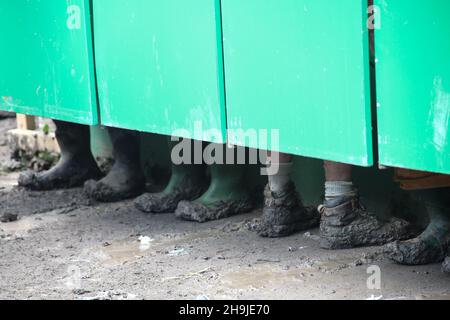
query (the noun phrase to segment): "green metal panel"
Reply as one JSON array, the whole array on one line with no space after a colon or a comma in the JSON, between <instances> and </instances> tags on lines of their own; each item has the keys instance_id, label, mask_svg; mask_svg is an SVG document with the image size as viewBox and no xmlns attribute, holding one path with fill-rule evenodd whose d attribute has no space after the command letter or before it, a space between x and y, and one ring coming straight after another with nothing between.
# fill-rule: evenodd
<instances>
[{"instance_id":1,"label":"green metal panel","mask_svg":"<svg viewBox=\"0 0 450 320\"><path fill-rule=\"evenodd\" d=\"M420 0L412 2L407 0L379 0L375 2L381 8L381 28L376 31L377 84L379 142L380 162L387 166L400 167L419 170L450 173L450 142L449 138L450 100L450 44L449 40L450 28L450 0Z\"/></svg>"},{"instance_id":2,"label":"green metal panel","mask_svg":"<svg viewBox=\"0 0 450 320\"><path fill-rule=\"evenodd\" d=\"M45 0L0 0L0 43L2 43L0 51L0 108L4 110L86 124L97 124L97 111L92 59L90 15L89 0L69 0L65 1Z\"/></svg>"},{"instance_id":3,"label":"green metal panel","mask_svg":"<svg viewBox=\"0 0 450 320\"><path fill-rule=\"evenodd\" d=\"M367 19L367 1L359 0L222 0L222 11L224 42L224 53L228 123L229 129L260 130L280 129L280 146L271 149L299 155L367 166L373 164L370 98L370 85ZM230 135L230 143L265 148L263 141L256 142Z\"/></svg>"},{"instance_id":4,"label":"green metal panel","mask_svg":"<svg viewBox=\"0 0 450 320\"><path fill-rule=\"evenodd\" d=\"M225 118L220 13L220 0L94 0L94 11L95 50L102 124L117 127L168 135L173 135L175 130L185 129L187 131L175 133L183 137L224 143L226 124ZM217 130L216 137L203 137L200 125L204 131Z\"/></svg>"}]
</instances>

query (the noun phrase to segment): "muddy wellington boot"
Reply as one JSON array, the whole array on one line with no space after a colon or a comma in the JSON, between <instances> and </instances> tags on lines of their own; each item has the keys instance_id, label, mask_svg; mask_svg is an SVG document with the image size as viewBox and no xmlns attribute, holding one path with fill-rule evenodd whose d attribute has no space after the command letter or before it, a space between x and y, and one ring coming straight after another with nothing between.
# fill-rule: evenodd
<instances>
[{"instance_id":1,"label":"muddy wellington boot","mask_svg":"<svg viewBox=\"0 0 450 320\"><path fill-rule=\"evenodd\" d=\"M245 176L246 166L242 165L211 165L211 173L212 179L208 190L198 199L194 201L181 201L176 209L175 214L178 218L185 220L203 223L208 221L217 220L243 213L249 212L254 208L254 204L252 198L245 185L244 176Z\"/></svg>"},{"instance_id":2,"label":"muddy wellington boot","mask_svg":"<svg viewBox=\"0 0 450 320\"><path fill-rule=\"evenodd\" d=\"M319 226L320 216L316 208L305 208L296 190L295 185L290 178L292 167L292 163L287 164L280 164L279 170L277 174L268 177L269 182L264 191L265 201L261 223L258 227L258 234L263 237L275 238L288 236L298 232L310 229Z\"/></svg>"},{"instance_id":3,"label":"muddy wellington boot","mask_svg":"<svg viewBox=\"0 0 450 320\"><path fill-rule=\"evenodd\" d=\"M205 167L202 165L172 165L172 173L171 178L166 188L160 193L153 194L149 193L143 195L136 199L135 204L136 208L143 212L156 214L167 213L174 213L181 201L193 201L199 198L208 189L209 180L205 174Z\"/></svg>"},{"instance_id":4,"label":"muddy wellington boot","mask_svg":"<svg viewBox=\"0 0 450 320\"><path fill-rule=\"evenodd\" d=\"M413 191L413 195L425 204L430 216L430 223L425 231L416 238L408 241L399 241L391 243L385 246L384 251L386 257L397 263L405 265L422 265L441 262L445 259L448 253L450 238L450 200L448 199L450 192L450 188L437 189ZM448 260L444 265L444 269L448 269Z\"/></svg>"},{"instance_id":5,"label":"muddy wellington boot","mask_svg":"<svg viewBox=\"0 0 450 320\"><path fill-rule=\"evenodd\" d=\"M114 128L108 128L108 132L112 142L114 150L114 156L115 162L112 168L106 177L99 181L93 180L86 182L84 191L86 195L100 202L112 202L119 201L135 197L139 195L143 192L145 185L145 179L141 167L139 145L139 138L137 133L132 131Z\"/></svg>"},{"instance_id":6,"label":"muddy wellington boot","mask_svg":"<svg viewBox=\"0 0 450 320\"><path fill-rule=\"evenodd\" d=\"M409 239L417 235L417 230L407 221L394 217L387 220L383 220L368 212L360 202L359 197L356 190L353 195L343 196L332 199L326 200L324 205L320 206L319 210L322 215L320 228L321 236L320 244L323 249L347 249L366 246L379 246L393 241Z\"/></svg>"},{"instance_id":7,"label":"muddy wellington boot","mask_svg":"<svg viewBox=\"0 0 450 320\"><path fill-rule=\"evenodd\" d=\"M61 150L61 157L57 165L50 170L42 173L28 172L23 173L19 178L19 186L38 191L78 187L83 185L88 179L99 179L102 175L95 161L90 148L90 132L89 126L59 121L54 121L56 128L55 135Z\"/></svg>"}]
</instances>

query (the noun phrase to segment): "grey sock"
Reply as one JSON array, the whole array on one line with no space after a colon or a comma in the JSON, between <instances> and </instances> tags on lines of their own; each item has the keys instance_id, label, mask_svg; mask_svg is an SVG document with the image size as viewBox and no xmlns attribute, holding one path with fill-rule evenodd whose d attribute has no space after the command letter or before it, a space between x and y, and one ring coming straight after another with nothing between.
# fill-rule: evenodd
<instances>
[{"instance_id":1,"label":"grey sock","mask_svg":"<svg viewBox=\"0 0 450 320\"><path fill-rule=\"evenodd\" d=\"M279 164L279 169L277 174L268 176L269 182L269 186L272 192L279 192L283 190L291 180L290 176L292 171L293 163L289 163L285 164Z\"/></svg>"},{"instance_id":2,"label":"grey sock","mask_svg":"<svg viewBox=\"0 0 450 320\"><path fill-rule=\"evenodd\" d=\"M325 185L325 198L327 201L346 196L350 197L355 196L358 194L357 190L353 184L353 182L341 181L334 181L332 182L326 182Z\"/></svg>"}]
</instances>

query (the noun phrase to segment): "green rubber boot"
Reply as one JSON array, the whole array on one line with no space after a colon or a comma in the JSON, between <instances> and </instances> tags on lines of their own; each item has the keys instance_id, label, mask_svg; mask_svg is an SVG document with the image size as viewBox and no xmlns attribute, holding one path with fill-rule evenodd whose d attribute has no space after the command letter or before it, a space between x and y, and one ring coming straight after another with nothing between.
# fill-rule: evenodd
<instances>
[{"instance_id":1,"label":"green rubber boot","mask_svg":"<svg viewBox=\"0 0 450 320\"><path fill-rule=\"evenodd\" d=\"M137 209L143 212L156 214L167 213L174 213L181 201L192 201L199 198L208 188L209 180L205 174L205 167L202 165L172 165L172 173L171 178L166 188L160 193L153 194L149 193L143 195L136 199L135 204Z\"/></svg>"},{"instance_id":2,"label":"green rubber boot","mask_svg":"<svg viewBox=\"0 0 450 320\"><path fill-rule=\"evenodd\" d=\"M386 257L397 263L405 265L422 265L441 262L446 258L450 242L450 200L448 199L450 194L450 188L414 191L414 195L418 198L418 200L423 202L427 208L430 216L430 223L425 231L418 237L408 241L396 241L385 246L384 251ZM444 262L444 272L446 268L446 264Z\"/></svg>"},{"instance_id":3,"label":"green rubber boot","mask_svg":"<svg viewBox=\"0 0 450 320\"><path fill-rule=\"evenodd\" d=\"M251 196L245 186L244 176L247 167L243 165L211 165L211 172L212 180L208 190L197 200L192 202L186 201L181 201L176 209L175 214L178 218L185 220L198 222L202 223L225 218L235 215L248 212L252 210L254 206Z\"/></svg>"}]
</instances>

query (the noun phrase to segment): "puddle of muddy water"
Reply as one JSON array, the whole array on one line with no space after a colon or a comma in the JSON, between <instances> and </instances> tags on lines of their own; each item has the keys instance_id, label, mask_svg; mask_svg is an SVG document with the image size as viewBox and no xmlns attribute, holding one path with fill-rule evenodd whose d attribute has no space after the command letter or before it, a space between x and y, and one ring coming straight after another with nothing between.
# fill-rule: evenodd
<instances>
[{"instance_id":1,"label":"puddle of muddy water","mask_svg":"<svg viewBox=\"0 0 450 320\"><path fill-rule=\"evenodd\" d=\"M134 241L132 242L114 243L110 245L99 250L99 254L96 256L100 259L103 266L109 266L120 265L130 261L138 259L146 254L146 252L150 250L151 246L147 248L143 248L140 241Z\"/></svg>"},{"instance_id":2,"label":"puddle of muddy water","mask_svg":"<svg viewBox=\"0 0 450 320\"><path fill-rule=\"evenodd\" d=\"M268 287L291 285L294 283L303 283L311 272L311 270L294 269L288 270L284 270L278 267L266 265L259 266L225 274L222 278L222 281L225 286L231 289L243 290L254 289L262 289Z\"/></svg>"},{"instance_id":3,"label":"puddle of muddy water","mask_svg":"<svg viewBox=\"0 0 450 320\"><path fill-rule=\"evenodd\" d=\"M0 191L9 191L14 187L17 185L18 177L19 177L19 173L11 173L13 174L4 175L0 175Z\"/></svg>"},{"instance_id":4,"label":"puddle of muddy water","mask_svg":"<svg viewBox=\"0 0 450 320\"><path fill-rule=\"evenodd\" d=\"M26 236L29 231L39 228L43 225L57 221L58 217L56 214L49 214L24 217L17 221L6 223L0 223L0 230L7 234L18 236Z\"/></svg>"},{"instance_id":5,"label":"puddle of muddy water","mask_svg":"<svg viewBox=\"0 0 450 320\"><path fill-rule=\"evenodd\" d=\"M5 223L1 223L0 226L0 230L8 234L14 234L18 235L18 234L22 235L35 228L39 225L38 221L30 217L29 217L13 222Z\"/></svg>"},{"instance_id":6,"label":"puddle of muddy water","mask_svg":"<svg viewBox=\"0 0 450 320\"><path fill-rule=\"evenodd\" d=\"M164 253L171 257L176 257L187 254L189 252L183 248L193 241L203 240L214 237L218 235L217 231L213 230L212 230L185 235L174 235L167 238L163 238L156 240L149 237L140 237L140 240L118 242L114 242L105 247L96 248L92 251L100 253L96 255L101 258L100 264L103 266L112 266L121 265L128 262L136 260L145 256L149 256L159 253Z\"/></svg>"}]
</instances>

